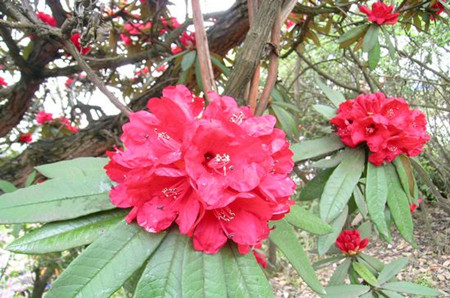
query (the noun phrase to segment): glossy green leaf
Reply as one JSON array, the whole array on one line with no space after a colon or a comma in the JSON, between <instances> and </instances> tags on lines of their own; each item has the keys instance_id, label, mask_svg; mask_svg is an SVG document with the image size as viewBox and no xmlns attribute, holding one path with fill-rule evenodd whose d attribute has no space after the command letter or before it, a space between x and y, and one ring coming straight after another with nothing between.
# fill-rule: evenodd
<instances>
[{"instance_id":1,"label":"glossy green leaf","mask_svg":"<svg viewBox=\"0 0 450 298\"><path fill-rule=\"evenodd\" d=\"M385 171L383 166L376 166L369 162L367 163L366 186L366 190L365 192L367 205L369 214L379 233L383 235L390 242L390 234L387 226L384 212L387 199L388 192L386 176Z\"/></svg>"},{"instance_id":2,"label":"glossy green leaf","mask_svg":"<svg viewBox=\"0 0 450 298\"><path fill-rule=\"evenodd\" d=\"M365 153L364 149L346 149L344 152L345 155L341 163L333 172L325 185L320 201L320 215L323 220L327 222L331 221L339 215L347 204L361 176L364 169Z\"/></svg>"},{"instance_id":3,"label":"glossy green leaf","mask_svg":"<svg viewBox=\"0 0 450 298\"><path fill-rule=\"evenodd\" d=\"M406 297L396 292L387 290L381 290L381 293L385 295L386 297L391 298L403 298Z\"/></svg>"},{"instance_id":4,"label":"glossy green leaf","mask_svg":"<svg viewBox=\"0 0 450 298\"><path fill-rule=\"evenodd\" d=\"M341 213L337 218L330 223L333 229L332 233L331 233L324 235L318 237L318 252L320 256L324 255L331 247L334 244L344 225L348 215L348 208L346 205L344 209Z\"/></svg>"},{"instance_id":5,"label":"glossy green leaf","mask_svg":"<svg viewBox=\"0 0 450 298\"><path fill-rule=\"evenodd\" d=\"M37 173L35 170L30 173L32 174L29 174L27 178L25 183L25 187L27 187L33 184L34 181L36 177Z\"/></svg>"},{"instance_id":6,"label":"glossy green leaf","mask_svg":"<svg viewBox=\"0 0 450 298\"><path fill-rule=\"evenodd\" d=\"M339 43L343 43L349 40L354 39L361 35L366 31L369 26L368 24L363 24L349 30L342 35L341 36L337 41Z\"/></svg>"},{"instance_id":7,"label":"glossy green leaf","mask_svg":"<svg viewBox=\"0 0 450 298\"><path fill-rule=\"evenodd\" d=\"M72 297L108 297L116 291L132 274L138 270L166 236L165 232L155 234L149 233L139 226L135 224L128 224L124 221L122 221L92 244L80 255L71 263L53 284L46 296L47 298Z\"/></svg>"},{"instance_id":8,"label":"glossy green leaf","mask_svg":"<svg viewBox=\"0 0 450 298\"><path fill-rule=\"evenodd\" d=\"M392 282L382 285L382 288L385 289L403 293L416 295L431 296L438 296L441 294L438 290L427 287L409 282L401 281L397 281L399 282Z\"/></svg>"},{"instance_id":9,"label":"glossy green leaf","mask_svg":"<svg viewBox=\"0 0 450 298\"><path fill-rule=\"evenodd\" d=\"M385 265L379 260L369 255L362 253L357 256L358 260L361 258L365 261L378 272L381 272L383 269Z\"/></svg>"},{"instance_id":10,"label":"glossy green leaf","mask_svg":"<svg viewBox=\"0 0 450 298\"><path fill-rule=\"evenodd\" d=\"M343 151L338 151L337 153L329 157L324 158L315 162L311 163L310 167L319 168L333 168L337 166L342 160L344 156L343 153Z\"/></svg>"},{"instance_id":11,"label":"glossy green leaf","mask_svg":"<svg viewBox=\"0 0 450 298\"><path fill-rule=\"evenodd\" d=\"M330 176L334 170L334 168L330 168L321 171L310 181L302 188L299 196L299 200L301 201L305 201L312 200L320 198L323 192L324 187Z\"/></svg>"},{"instance_id":12,"label":"glossy green leaf","mask_svg":"<svg viewBox=\"0 0 450 298\"><path fill-rule=\"evenodd\" d=\"M408 258L403 257L405 258L399 258L384 266L383 270L380 273L378 277L378 284L376 285L381 285L396 276L408 263Z\"/></svg>"},{"instance_id":13,"label":"glossy green leaf","mask_svg":"<svg viewBox=\"0 0 450 298\"><path fill-rule=\"evenodd\" d=\"M317 105L313 105L313 107L314 109L328 120L336 116L336 112L337 112L336 108L330 107L326 105L316 104Z\"/></svg>"},{"instance_id":14,"label":"glossy green leaf","mask_svg":"<svg viewBox=\"0 0 450 298\"><path fill-rule=\"evenodd\" d=\"M280 124L282 129L286 132L286 134L292 138L297 132L297 125L295 120L293 117L293 115L284 109L276 105L272 105L270 106L274 113Z\"/></svg>"},{"instance_id":15,"label":"glossy green leaf","mask_svg":"<svg viewBox=\"0 0 450 298\"><path fill-rule=\"evenodd\" d=\"M334 286L344 284L345 279L348 274L349 269L352 263L352 258L346 258L335 270L329 281L328 286Z\"/></svg>"},{"instance_id":16,"label":"glossy green leaf","mask_svg":"<svg viewBox=\"0 0 450 298\"><path fill-rule=\"evenodd\" d=\"M192 67L195 61L195 59L197 55L196 51L189 51L184 55L182 60L181 63L181 67L182 71L185 71Z\"/></svg>"},{"instance_id":17,"label":"glossy green leaf","mask_svg":"<svg viewBox=\"0 0 450 298\"><path fill-rule=\"evenodd\" d=\"M364 52L368 52L373 48L375 47L378 42L378 38L380 27L380 26L376 24L372 24L369 28L367 32L364 37L363 43L363 47L362 47Z\"/></svg>"},{"instance_id":18,"label":"glossy green leaf","mask_svg":"<svg viewBox=\"0 0 450 298\"><path fill-rule=\"evenodd\" d=\"M311 140L303 141L291 145L290 149L294 152L293 160L297 162L320 156L331 153L344 147L344 144L340 140L339 136L327 136Z\"/></svg>"},{"instance_id":19,"label":"glossy green leaf","mask_svg":"<svg viewBox=\"0 0 450 298\"><path fill-rule=\"evenodd\" d=\"M104 166L108 163L109 159L107 158L87 157L75 158L77 159L68 160L37 166L36 169L42 174L48 178L69 178L73 179L77 177L87 176L91 174L93 175L100 172L101 173L105 171Z\"/></svg>"},{"instance_id":20,"label":"glossy green leaf","mask_svg":"<svg viewBox=\"0 0 450 298\"><path fill-rule=\"evenodd\" d=\"M299 242L297 236L293 227L284 220L280 220L275 223L275 229L271 231L269 238L280 250L285 256L305 282L316 292L320 294L324 294L324 290L314 271L314 270L307 256Z\"/></svg>"},{"instance_id":21,"label":"glossy green leaf","mask_svg":"<svg viewBox=\"0 0 450 298\"><path fill-rule=\"evenodd\" d=\"M329 234L332 230L331 226L324 222L320 218L306 210L302 206L295 205L290 208L290 213L285 216L286 220L291 224L299 228L314 234L319 235Z\"/></svg>"},{"instance_id":22,"label":"glossy green leaf","mask_svg":"<svg viewBox=\"0 0 450 298\"><path fill-rule=\"evenodd\" d=\"M322 91L323 92L324 92L326 96L335 107L338 108L341 103L345 101L345 97L340 92L335 90L328 86L319 78L316 78L316 83Z\"/></svg>"},{"instance_id":23,"label":"glossy green leaf","mask_svg":"<svg viewBox=\"0 0 450 298\"><path fill-rule=\"evenodd\" d=\"M38 254L61 251L80 246L89 244L93 242L124 218L125 212L121 210L115 210L113 211L100 213L91 215L68 221L50 223L32 231L8 245L7 249L12 252L31 254Z\"/></svg>"},{"instance_id":24,"label":"glossy green leaf","mask_svg":"<svg viewBox=\"0 0 450 298\"><path fill-rule=\"evenodd\" d=\"M356 285L338 285L336 286L325 287L325 291L328 293L322 297L335 298L349 298L358 297L366 293L370 290L370 286Z\"/></svg>"},{"instance_id":25,"label":"glossy green leaf","mask_svg":"<svg viewBox=\"0 0 450 298\"><path fill-rule=\"evenodd\" d=\"M368 65L370 70L375 70L380 60L381 50L379 42L377 40L377 42L369 52L368 55Z\"/></svg>"},{"instance_id":26,"label":"glossy green leaf","mask_svg":"<svg viewBox=\"0 0 450 298\"><path fill-rule=\"evenodd\" d=\"M373 286L375 286L377 283L377 279L368 268L361 263L357 262L353 262L352 265L353 268L358 275L362 278L369 284Z\"/></svg>"},{"instance_id":27,"label":"glossy green leaf","mask_svg":"<svg viewBox=\"0 0 450 298\"><path fill-rule=\"evenodd\" d=\"M18 189L17 188L15 185L5 180L0 180L0 190L4 192L5 193L9 193L13 192ZM1 200L1 196L0 198Z\"/></svg>"},{"instance_id":28,"label":"glossy green leaf","mask_svg":"<svg viewBox=\"0 0 450 298\"><path fill-rule=\"evenodd\" d=\"M364 219L366 219L368 214L368 208L364 197L359 187L355 187L355 188L353 192L353 196L355 203L358 208L359 212L360 212Z\"/></svg>"},{"instance_id":29,"label":"glossy green leaf","mask_svg":"<svg viewBox=\"0 0 450 298\"><path fill-rule=\"evenodd\" d=\"M388 164L385 165L386 175L388 187L388 195L387 202L393 219L400 233L403 237L406 240L414 246L415 246L415 242L413 236L413 224L409 205L409 201L402 187L397 174L393 165Z\"/></svg>"}]
</instances>

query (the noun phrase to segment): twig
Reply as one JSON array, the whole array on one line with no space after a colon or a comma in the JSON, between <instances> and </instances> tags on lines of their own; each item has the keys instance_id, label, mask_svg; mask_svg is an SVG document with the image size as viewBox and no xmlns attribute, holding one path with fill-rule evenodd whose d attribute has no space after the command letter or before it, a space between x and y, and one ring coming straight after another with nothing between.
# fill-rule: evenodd
<instances>
[{"instance_id":1,"label":"twig","mask_svg":"<svg viewBox=\"0 0 450 298\"><path fill-rule=\"evenodd\" d=\"M195 33L197 48L197 52L201 74L201 78L203 85L204 92L208 100L207 92L213 91L217 92L214 80L214 76L211 61L207 37L203 21L199 0L192 0L193 19L194 21Z\"/></svg>"},{"instance_id":2,"label":"twig","mask_svg":"<svg viewBox=\"0 0 450 298\"><path fill-rule=\"evenodd\" d=\"M66 40L60 40L63 46L75 59L83 70L86 72L87 76L101 92L105 94L108 98L124 115L129 116L130 112L133 112L129 108L121 103L118 98L116 98L114 94L109 91L105 85L86 62L76 48L74 44Z\"/></svg>"},{"instance_id":3,"label":"twig","mask_svg":"<svg viewBox=\"0 0 450 298\"><path fill-rule=\"evenodd\" d=\"M270 53L268 70L268 74L264 88L261 97L260 101L256 109L255 115L259 116L263 114L269 102L271 92L276 83L278 71L278 64L279 52L281 24L281 13L279 8L275 22L273 25L271 35L271 45L273 48Z\"/></svg>"},{"instance_id":4,"label":"twig","mask_svg":"<svg viewBox=\"0 0 450 298\"><path fill-rule=\"evenodd\" d=\"M250 84L249 92L247 100L247 104L251 107L252 112L255 112L257 101L259 87L260 77L260 72L261 62L259 62L256 68L251 81ZM257 12L258 0L248 0L248 5L249 21L250 29L253 25L254 17L255 16Z\"/></svg>"}]
</instances>

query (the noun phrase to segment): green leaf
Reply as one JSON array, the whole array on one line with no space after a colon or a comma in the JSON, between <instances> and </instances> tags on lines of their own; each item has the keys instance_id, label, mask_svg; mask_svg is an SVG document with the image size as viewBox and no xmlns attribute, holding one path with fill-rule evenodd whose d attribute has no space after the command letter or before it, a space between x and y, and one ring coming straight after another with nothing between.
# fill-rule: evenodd
<instances>
[{"instance_id":1,"label":"green leaf","mask_svg":"<svg viewBox=\"0 0 450 298\"><path fill-rule=\"evenodd\" d=\"M364 279L367 283L373 286L374 286L377 284L377 280L376 278L368 268L361 263L355 262L353 262L352 265L353 268L360 277Z\"/></svg>"},{"instance_id":2,"label":"green leaf","mask_svg":"<svg viewBox=\"0 0 450 298\"><path fill-rule=\"evenodd\" d=\"M314 263L312 267L316 270L321 268L326 267L330 265L338 262L341 260L346 258L347 257L342 254L339 255L323 259Z\"/></svg>"},{"instance_id":3,"label":"green leaf","mask_svg":"<svg viewBox=\"0 0 450 298\"><path fill-rule=\"evenodd\" d=\"M311 163L310 167L319 168L333 168L337 166L342 160L344 155L343 156L343 151L338 151L337 153L329 157L324 158L315 162Z\"/></svg>"},{"instance_id":4,"label":"green leaf","mask_svg":"<svg viewBox=\"0 0 450 298\"><path fill-rule=\"evenodd\" d=\"M404 296L400 294L397 293L397 292L386 290L381 290L381 294L382 292L386 297L391 298L404 298Z\"/></svg>"},{"instance_id":5,"label":"green leaf","mask_svg":"<svg viewBox=\"0 0 450 298\"><path fill-rule=\"evenodd\" d=\"M5 193L9 193L13 192L17 190L17 187L13 184L5 180L0 180L0 190L4 192ZM1 196L0 199L1 201Z\"/></svg>"},{"instance_id":6,"label":"green leaf","mask_svg":"<svg viewBox=\"0 0 450 298\"><path fill-rule=\"evenodd\" d=\"M333 108L326 105L316 104L312 106L316 111L322 115L328 120L336 116L336 108Z\"/></svg>"},{"instance_id":7,"label":"green leaf","mask_svg":"<svg viewBox=\"0 0 450 298\"><path fill-rule=\"evenodd\" d=\"M360 296L359 298L374 298L375 296L373 295L373 291L374 290L370 291Z\"/></svg>"},{"instance_id":8,"label":"green leaf","mask_svg":"<svg viewBox=\"0 0 450 298\"><path fill-rule=\"evenodd\" d=\"M201 92L202 91L203 93L204 89L202 80L202 76L199 61L198 57L196 57L195 60L195 72L196 82Z\"/></svg>"},{"instance_id":9,"label":"green leaf","mask_svg":"<svg viewBox=\"0 0 450 298\"><path fill-rule=\"evenodd\" d=\"M96 172L88 172L68 178L65 177L52 179L39 184L18 190L12 193L8 193L0 196L0 223L44 222L49 222L74 218L100 211L116 208L109 200L108 193L112 185L110 180L103 171L101 174Z\"/></svg>"},{"instance_id":10,"label":"green leaf","mask_svg":"<svg viewBox=\"0 0 450 298\"><path fill-rule=\"evenodd\" d=\"M388 46L388 49L390 57L393 59L395 58L395 52L396 54L395 48L389 36L389 34L382 26L382 30L384 34L385 40Z\"/></svg>"},{"instance_id":11,"label":"green leaf","mask_svg":"<svg viewBox=\"0 0 450 298\"><path fill-rule=\"evenodd\" d=\"M89 244L93 242L123 219L125 213L121 210L114 210L114 211L91 215L68 221L50 223L32 231L8 245L7 249L17 253L38 254L61 251L80 246Z\"/></svg>"},{"instance_id":12,"label":"green leaf","mask_svg":"<svg viewBox=\"0 0 450 298\"><path fill-rule=\"evenodd\" d=\"M383 270L380 273L378 277L378 284L376 285L381 285L396 276L408 263L408 258L403 257L405 258L399 258L384 266Z\"/></svg>"},{"instance_id":13,"label":"green leaf","mask_svg":"<svg viewBox=\"0 0 450 298\"><path fill-rule=\"evenodd\" d=\"M293 115L284 109L276 105L270 105L271 109L273 110L274 114L280 123L281 127L286 133L289 137L293 138L293 137L297 132L297 126L296 122L293 117Z\"/></svg>"},{"instance_id":14,"label":"green leaf","mask_svg":"<svg viewBox=\"0 0 450 298\"><path fill-rule=\"evenodd\" d=\"M328 222L340 214L346 205L352 194L361 176L364 169L365 153L364 149L351 149L347 148L344 152L344 157L342 162L332 173L326 184L320 200L320 215L323 220Z\"/></svg>"},{"instance_id":15,"label":"green leaf","mask_svg":"<svg viewBox=\"0 0 450 298\"><path fill-rule=\"evenodd\" d=\"M222 73L223 73L227 76L229 76L231 74L231 70L222 63L218 58L213 55L211 55L211 60L212 64L220 69Z\"/></svg>"},{"instance_id":16,"label":"green leaf","mask_svg":"<svg viewBox=\"0 0 450 298\"><path fill-rule=\"evenodd\" d=\"M352 263L352 258L346 258L336 269L330 279L328 286L335 286L343 284L348 273L350 267Z\"/></svg>"},{"instance_id":17,"label":"green leaf","mask_svg":"<svg viewBox=\"0 0 450 298\"><path fill-rule=\"evenodd\" d=\"M362 253L357 256L358 259L361 258L365 261L378 272L381 272L383 269L385 265L379 260L369 255Z\"/></svg>"},{"instance_id":18,"label":"green leaf","mask_svg":"<svg viewBox=\"0 0 450 298\"><path fill-rule=\"evenodd\" d=\"M342 35L340 37L337 41L339 43L343 43L349 40L354 39L361 35L366 31L369 26L368 24L363 24L349 30Z\"/></svg>"},{"instance_id":19,"label":"green leaf","mask_svg":"<svg viewBox=\"0 0 450 298\"><path fill-rule=\"evenodd\" d=\"M361 233L360 234L361 239L368 238L370 239L372 232L372 224L370 221L366 221L359 226L357 230Z\"/></svg>"},{"instance_id":20,"label":"green leaf","mask_svg":"<svg viewBox=\"0 0 450 298\"><path fill-rule=\"evenodd\" d=\"M75 158L77 159L68 160L37 166L36 169L42 174L48 178L67 178L74 179L78 177L86 176L91 175L95 175L98 173L105 173L104 166L108 163L109 159L107 158L87 157Z\"/></svg>"},{"instance_id":21,"label":"green leaf","mask_svg":"<svg viewBox=\"0 0 450 298\"><path fill-rule=\"evenodd\" d=\"M372 24L369 28L367 32L364 37L363 46L363 50L364 52L368 52L374 47L375 47L378 42L378 37L380 26L376 24Z\"/></svg>"},{"instance_id":22,"label":"green leaf","mask_svg":"<svg viewBox=\"0 0 450 298\"><path fill-rule=\"evenodd\" d=\"M368 212L368 208L363 195L361 192L361 191L358 186L354 188L353 195L353 196L355 203L357 206L359 211L365 220L367 218Z\"/></svg>"},{"instance_id":23,"label":"green leaf","mask_svg":"<svg viewBox=\"0 0 450 298\"><path fill-rule=\"evenodd\" d=\"M285 216L286 220L291 224L299 228L314 234L319 235L329 234L332 230L331 226L324 222L320 218L309 212L300 206L295 205L290 208L290 213Z\"/></svg>"},{"instance_id":24,"label":"green leaf","mask_svg":"<svg viewBox=\"0 0 450 298\"><path fill-rule=\"evenodd\" d=\"M184 55L182 60L181 63L181 67L182 71L187 71L194 63L197 55L196 51L189 51Z\"/></svg>"},{"instance_id":25,"label":"green leaf","mask_svg":"<svg viewBox=\"0 0 450 298\"><path fill-rule=\"evenodd\" d=\"M307 256L299 242L294 229L284 220L276 221L275 229L271 231L269 238L281 251L303 279L311 288L311 289L320 294L325 294L324 290L314 271L314 270Z\"/></svg>"},{"instance_id":26,"label":"green leaf","mask_svg":"<svg viewBox=\"0 0 450 298\"><path fill-rule=\"evenodd\" d=\"M410 282L401 281L397 282L393 282L387 283L382 286L382 288L389 290L410 294L416 295L433 296L438 296L441 294L438 290L434 289L424 286L412 283Z\"/></svg>"},{"instance_id":27,"label":"green leaf","mask_svg":"<svg viewBox=\"0 0 450 298\"><path fill-rule=\"evenodd\" d=\"M25 183L25 187L31 186L34 181L36 177L37 172L36 171L32 171L31 174L29 174L27 178Z\"/></svg>"},{"instance_id":28,"label":"green leaf","mask_svg":"<svg viewBox=\"0 0 450 298\"><path fill-rule=\"evenodd\" d=\"M124 221L122 221L92 244L80 255L75 259L53 284L46 296L47 298L72 297L108 297L112 294L137 270L138 270L166 236L165 232L155 234L149 233L139 226L135 224L128 224Z\"/></svg>"},{"instance_id":29,"label":"green leaf","mask_svg":"<svg viewBox=\"0 0 450 298\"><path fill-rule=\"evenodd\" d=\"M375 70L380 60L381 51L379 42L377 41L375 45L373 47L369 52L368 57L368 65L370 70Z\"/></svg>"},{"instance_id":30,"label":"green leaf","mask_svg":"<svg viewBox=\"0 0 450 298\"><path fill-rule=\"evenodd\" d=\"M320 256L324 255L331 247L334 244L344 225L348 215L348 208L346 205L344 209L341 213L335 220L330 223L333 229L332 233L318 237L318 252Z\"/></svg>"},{"instance_id":31,"label":"green leaf","mask_svg":"<svg viewBox=\"0 0 450 298\"><path fill-rule=\"evenodd\" d=\"M327 295L322 296L324 297L335 298L351 298L355 297L355 298L366 293L370 290L370 287L361 285L336 285L338 286L333 286L327 287L325 288Z\"/></svg>"},{"instance_id":32,"label":"green leaf","mask_svg":"<svg viewBox=\"0 0 450 298\"><path fill-rule=\"evenodd\" d=\"M338 91L334 90L326 85L326 84L322 82L320 78L316 78L316 83L322 91L323 92L324 92L326 96L337 109L341 103L345 101L345 97Z\"/></svg>"},{"instance_id":33,"label":"green leaf","mask_svg":"<svg viewBox=\"0 0 450 298\"><path fill-rule=\"evenodd\" d=\"M409 201L401 185L398 177L394 167L392 164L387 164L385 166L388 189L388 195L387 202L393 219L400 233L406 241L407 240L414 248L415 244L413 234L413 224L409 205Z\"/></svg>"},{"instance_id":34,"label":"green leaf","mask_svg":"<svg viewBox=\"0 0 450 298\"><path fill-rule=\"evenodd\" d=\"M379 233L383 235L385 239L386 239L390 242L391 240L384 213L388 192L386 177L384 167L382 166L376 166L369 162L367 163L366 186L366 200L369 214Z\"/></svg>"},{"instance_id":35,"label":"green leaf","mask_svg":"<svg viewBox=\"0 0 450 298\"><path fill-rule=\"evenodd\" d=\"M344 144L340 140L339 136L328 136L310 140L304 141L290 145L290 149L294 152L293 160L297 162L320 156L331 153L340 149L344 147Z\"/></svg>"},{"instance_id":36,"label":"green leaf","mask_svg":"<svg viewBox=\"0 0 450 298\"><path fill-rule=\"evenodd\" d=\"M178 81L177 83L180 84L184 84L186 81L188 76L189 70L185 70L184 72L183 70L179 76Z\"/></svg>"},{"instance_id":37,"label":"green leaf","mask_svg":"<svg viewBox=\"0 0 450 298\"><path fill-rule=\"evenodd\" d=\"M31 53L34 47L34 43L32 39L25 47L22 52L23 59L26 61Z\"/></svg>"},{"instance_id":38,"label":"green leaf","mask_svg":"<svg viewBox=\"0 0 450 298\"><path fill-rule=\"evenodd\" d=\"M334 168L330 168L321 171L309 182L302 188L300 193L299 195L299 199L300 201L304 201L313 200L321 197L324 187L330 176L334 170Z\"/></svg>"},{"instance_id":39,"label":"green leaf","mask_svg":"<svg viewBox=\"0 0 450 298\"><path fill-rule=\"evenodd\" d=\"M408 198L413 198L414 192L415 180L411 164L409 158L405 155L401 155L394 159L393 164L394 165L402 186L404 190L405 194L407 194Z\"/></svg>"}]
</instances>

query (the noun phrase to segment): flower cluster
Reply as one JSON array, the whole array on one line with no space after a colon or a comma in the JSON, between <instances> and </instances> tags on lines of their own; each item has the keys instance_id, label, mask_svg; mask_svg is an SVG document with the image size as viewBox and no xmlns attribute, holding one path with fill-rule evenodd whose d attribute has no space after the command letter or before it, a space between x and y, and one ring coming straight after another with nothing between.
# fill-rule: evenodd
<instances>
[{"instance_id":1,"label":"flower cluster","mask_svg":"<svg viewBox=\"0 0 450 298\"><path fill-rule=\"evenodd\" d=\"M2 86L8 86L8 84L3 77L0 77L0 86L4 87Z\"/></svg>"},{"instance_id":2,"label":"flower cluster","mask_svg":"<svg viewBox=\"0 0 450 298\"><path fill-rule=\"evenodd\" d=\"M426 116L419 110L415 109L411 110L407 102L402 98L388 98L381 92L366 95L362 94L355 99L351 99L344 102L339 105L337 116L329 121L337 127L337 134L345 145L353 148L365 141L371 152L369 159L370 162L377 166L381 165L383 161L390 162L398 155L405 153L409 156L417 156L422 150L424 145L430 138L426 132Z\"/></svg>"},{"instance_id":3,"label":"flower cluster","mask_svg":"<svg viewBox=\"0 0 450 298\"><path fill-rule=\"evenodd\" d=\"M289 199L297 186L289 176L293 166L292 154L284 133L274 127L276 120L271 114L256 118L248 107L238 107L234 99L211 92L208 97L213 100L204 110L204 99L194 96L183 84L165 88L161 98L151 98L146 105L151 112L139 111L130 115L130 122L124 125L121 139L126 149L107 153L111 160L105 168L110 178L119 184L110 191L110 198L113 204L121 208L133 207L125 219L129 222L135 221L149 232L156 233L167 229L176 221L180 232L193 238L194 249L214 254L229 240L237 243L241 253L247 253L258 247L270 232L268 221L282 218L289 211L293 201Z\"/></svg>"},{"instance_id":4,"label":"flower cluster","mask_svg":"<svg viewBox=\"0 0 450 298\"><path fill-rule=\"evenodd\" d=\"M423 201L423 200L419 198L417 201L418 204L413 203L409 203L410 208L410 212L412 213L419 207L419 203L420 205Z\"/></svg>"},{"instance_id":5,"label":"flower cluster","mask_svg":"<svg viewBox=\"0 0 450 298\"><path fill-rule=\"evenodd\" d=\"M370 239L366 238L362 240L360 234L358 230L344 230L338 237L336 241L336 245L345 255L350 256L354 256L358 254L368 245L369 240Z\"/></svg>"},{"instance_id":6,"label":"flower cluster","mask_svg":"<svg viewBox=\"0 0 450 298\"><path fill-rule=\"evenodd\" d=\"M71 122L64 116L62 116L58 118L53 118L53 115L44 111L40 111L36 116L36 120L39 124L43 125L47 123L55 125L57 128L62 129L64 128L73 133L77 133L79 129L75 126L73 126Z\"/></svg>"},{"instance_id":7,"label":"flower cluster","mask_svg":"<svg viewBox=\"0 0 450 298\"><path fill-rule=\"evenodd\" d=\"M432 21L436 19L435 15L440 15L444 10L444 6L440 1L436 1L435 3L431 5L431 9L433 13L433 14L430 15L430 20L432 20ZM443 0L443 2L447 2L444 0Z\"/></svg>"},{"instance_id":8,"label":"flower cluster","mask_svg":"<svg viewBox=\"0 0 450 298\"><path fill-rule=\"evenodd\" d=\"M397 23L398 19L399 13L392 13L394 6L392 5L389 6L382 2L378 1L372 5L372 11L366 6L359 6L360 11L367 15L370 21L379 25L392 25Z\"/></svg>"},{"instance_id":9,"label":"flower cluster","mask_svg":"<svg viewBox=\"0 0 450 298\"><path fill-rule=\"evenodd\" d=\"M31 143L32 141L32 133L30 132L28 133L20 133L18 138L18 142L21 143Z\"/></svg>"},{"instance_id":10,"label":"flower cluster","mask_svg":"<svg viewBox=\"0 0 450 298\"><path fill-rule=\"evenodd\" d=\"M180 36L179 40L182 45L185 49L191 50L195 48L196 46L195 32L194 34L193 32L187 33L186 31ZM172 54L176 55L177 54L183 51L183 48L177 45L173 44L171 48Z\"/></svg>"}]
</instances>

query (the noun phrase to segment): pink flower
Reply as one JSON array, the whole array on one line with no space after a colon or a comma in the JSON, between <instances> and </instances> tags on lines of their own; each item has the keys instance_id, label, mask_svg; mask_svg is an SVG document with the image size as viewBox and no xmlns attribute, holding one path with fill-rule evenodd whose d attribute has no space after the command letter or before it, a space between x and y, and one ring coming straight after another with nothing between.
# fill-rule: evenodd
<instances>
[{"instance_id":1,"label":"pink flower","mask_svg":"<svg viewBox=\"0 0 450 298\"><path fill-rule=\"evenodd\" d=\"M37 114L36 119L36 121L40 124L44 124L52 121L53 119L53 117L51 113L46 113L45 111L41 111Z\"/></svg>"},{"instance_id":2,"label":"pink flower","mask_svg":"<svg viewBox=\"0 0 450 298\"><path fill-rule=\"evenodd\" d=\"M366 238L362 240L360 238L360 234L358 230L344 230L338 237L336 241L336 245L345 255L350 256L354 256L358 254L368 245L369 240L370 239Z\"/></svg>"},{"instance_id":3,"label":"pink flower","mask_svg":"<svg viewBox=\"0 0 450 298\"><path fill-rule=\"evenodd\" d=\"M152 113L142 111L130 114L130 122L124 125L121 139L126 150L107 153L111 160L105 168L110 178L119 184L109 193L112 203L121 208L133 208L126 218L129 223L134 220L149 232L161 232L176 222L181 233L193 237L194 249L215 254L229 240L238 244L240 252L247 253L269 236L268 221L281 218L288 212L293 202L289 198L294 192L295 184L288 176L293 167L292 154L284 134L281 130L274 128L276 119L272 116L255 117L248 107L239 108L233 98L212 93L208 95L214 101L204 110L204 100L195 96L183 85L164 88L162 98L151 98L147 106Z\"/></svg>"},{"instance_id":4,"label":"pink flower","mask_svg":"<svg viewBox=\"0 0 450 298\"><path fill-rule=\"evenodd\" d=\"M19 136L18 141L21 143L31 143L32 141L32 133L20 133Z\"/></svg>"},{"instance_id":5,"label":"pink flower","mask_svg":"<svg viewBox=\"0 0 450 298\"><path fill-rule=\"evenodd\" d=\"M81 46L80 39L80 33L76 33L72 35L70 39L77 49L81 54L81 55L85 55L89 53L91 49L91 47L89 46L84 48Z\"/></svg>"},{"instance_id":6,"label":"pink flower","mask_svg":"<svg viewBox=\"0 0 450 298\"><path fill-rule=\"evenodd\" d=\"M435 20L435 16L433 14L440 15L444 10L444 5L438 1L436 1L431 7L431 9L433 12L434 13L430 15L430 20ZM441 1L445 2L447 1L443 0Z\"/></svg>"},{"instance_id":7,"label":"pink flower","mask_svg":"<svg viewBox=\"0 0 450 298\"><path fill-rule=\"evenodd\" d=\"M420 205L423 201L423 200L419 198L418 201L417 199L418 204L410 203L409 204L410 208L410 212L413 213L419 206L419 203Z\"/></svg>"},{"instance_id":8,"label":"pink flower","mask_svg":"<svg viewBox=\"0 0 450 298\"><path fill-rule=\"evenodd\" d=\"M65 87L68 89L70 88L74 81L74 79L72 78L68 78L65 83Z\"/></svg>"},{"instance_id":9,"label":"pink flower","mask_svg":"<svg viewBox=\"0 0 450 298\"><path fill-rule=\"evenodd\" d=\"M37 12L36 15L42 22L46 23L51 26L53 27L57 27L57 25L56 21L51 15L41 12Z\"/></svg>"},{"instance_id":10,"label":"pink flower","mask_svg":"<svg viewBox=\"0 0 450 298\"><path fill-rule=\"evenodd\" d=\"M340 105L336 116L329 121L336 126L337 134L345 145L353 148L364 142L372 154L369 157L369 161L376 165L381 165L384 161L390 162L399 155L404 153L410 156L416 156L421 152L424 145L430 138L426 133L426 119L424 114L418 110L411 110L407 102L401 98L388 98L381 92L366 95L362 94L355 99L347 100Z\"/></svg>"},{"instance_id":11,"label":"pink flower","mask_svg":"<svg viewBox=\"0 0 450 298\"><path fill-rule=\"evenodd\" d=\"M399 13L392 13L394 6L392 5L389 6L382 2L378 1L372 5L372 11L366 6L359 6L360 11L366 14L371 22L377 23L379 25L392 25L397 23L398 19Z\"/></svg>"},{"instance_id":12,"label":"pink flower","mask_svg":"<svg viewBox=\"0 0 450 298\"><path fill-rule=\"evenodd\" d=\"M3 77L0 77L0 86L8 86L8 84Z\"/></svg>"},{"instance_id":13,"label":"pink flower","mask_svg":"<svg viewBox=\"0 0 450 298\"><path fill-rule=\"evenodd\" d=\"M132 39L127 35L123 33L121 33L120 36L121 39L125 44L127 46L131 45L132 41Z\"/></svg>"}]
</instances>

